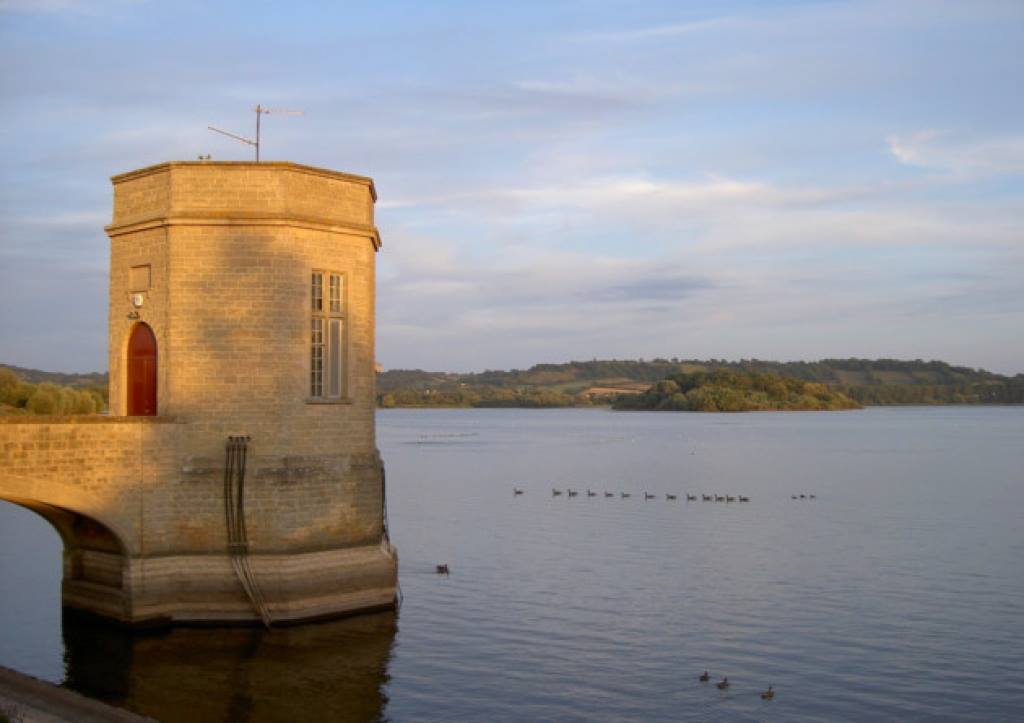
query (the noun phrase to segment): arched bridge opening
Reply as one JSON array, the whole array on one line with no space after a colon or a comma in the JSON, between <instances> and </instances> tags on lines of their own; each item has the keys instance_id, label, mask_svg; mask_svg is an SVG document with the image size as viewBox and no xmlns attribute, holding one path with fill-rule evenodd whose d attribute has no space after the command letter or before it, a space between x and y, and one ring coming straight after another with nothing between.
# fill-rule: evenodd
<instances>
[{"instance_id":1,"label":"arched bridge opening","mask_svg":"<svg viewBox=\"0 0 1024 723\"><path fill-rule=\"evenodd\" d=\"M45 520L57 533L62 543L62 579L61 588L62 604L67 607L93 610L97 602L119 609L124 605L125 572L127 565L126 548L115 532L108 526L91 516L66 507L41 501L0 494L0 500L29 510ZM26 564L32 564L30 556Z\"/></svg>"}]
</instances>

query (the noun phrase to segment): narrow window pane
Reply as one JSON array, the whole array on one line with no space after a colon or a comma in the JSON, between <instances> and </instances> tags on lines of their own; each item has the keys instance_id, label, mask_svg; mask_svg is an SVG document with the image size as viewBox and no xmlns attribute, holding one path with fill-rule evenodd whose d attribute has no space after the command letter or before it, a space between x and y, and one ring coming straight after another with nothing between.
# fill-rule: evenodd
<instances>
[{"instance_id":1,"label":"narrow window pane","mask_svg":"<svg viewBox=\"0 0 1024 723\"><path fill-rule=\"evenodd\" d=\"M321 273L312 273L312 280L311 294L312 304L312 310L315 311L323 311L323 300L322 277Z\"/></svg>"},{"instance_id":2,"label":"narrow window pane","mask_svg":"<svg viewBox=\"0 0 1024 723\"><path fill-rule=\"evenodd\" d=\"M339 389L341 357L340 353L341 343L341 325L339 320L333 319L330 322L329 349L329 396L334 397L338 397L340 393Z\"/></svg>"},{"instance_id":3,"label":"narrow window pane","mask_svg":"<svg viewBox=\"0 0 1024 723\"><path fill-rule=\"evenodd\" d=\"M342 277L339 275L331 274L329 280L329 297L330 301L329 308L331 313L341 313L342 309Z\"/></svg>"},{"instance_id":4,"label":"narrow window pane","mask_svg":"<svg viewBox=\"0 0 1024 723\"><path fill-rule=\"evenodd\" d=\"M323 397L323 355L324 351L323 342L323 320L318 318L313 318L311 326L311 364L310 395L313 397Z\"/></svg>"}]
</instances>

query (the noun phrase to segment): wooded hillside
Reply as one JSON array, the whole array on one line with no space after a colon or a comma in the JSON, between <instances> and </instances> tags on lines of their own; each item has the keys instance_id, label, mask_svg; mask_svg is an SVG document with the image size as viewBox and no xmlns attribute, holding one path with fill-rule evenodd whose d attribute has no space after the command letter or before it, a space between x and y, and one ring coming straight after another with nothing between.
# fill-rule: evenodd
<instances>
[{"instance_id":1,"label":"wooded hillside","mask_svg":"<svg viewBox=\"0 0 1024 723\"><path fill-rule=\"evenodd\" d=\"M726 412L782 410L836 410L861 408L860 404L820 382L805 381L791 377L782 377L769 372L746 372L721 369L717 370L675 374L656 383L640 395L620 395L613 405L614 409L671 411Z\"/></svg>"},{"instance_id":2,"label":"wooded hillside","mask_svg":"<svg viewBox=\"0 0 1024 723\"><path fill-rule=\"evenodd\" d=\"M428 372L420 370L388 370L378 376L378 393L383 406L476 406L490 399L533 398L542 390L557 394L545 397L544 407L609 403L622 391L640 392L652 384L675 374L727 370L749 373L768 373L826 385L863 405L922 404L1024 404L1024 374L1008 377L983 370L954 366L938 361L878 359L829 359L813 362L779 362L759 360L687 360L675 358L647 360L598 360L536 365L526 370L488 371L473 373Z\"/></svg>"}]
</instances>

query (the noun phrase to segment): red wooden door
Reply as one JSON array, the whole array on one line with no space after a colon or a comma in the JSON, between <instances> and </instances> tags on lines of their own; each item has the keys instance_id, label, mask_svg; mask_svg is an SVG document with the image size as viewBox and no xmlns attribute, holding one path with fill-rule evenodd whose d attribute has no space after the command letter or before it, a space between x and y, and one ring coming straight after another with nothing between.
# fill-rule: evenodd
<instances>
[{"instance_id":1,"label":"red wooden door","mask_svg":"<svg viewBox=\"0 0 1024 723\"><path fill-rule=\"evenodd\" d=\"M155 416L157 412L157 349L155 337L150 327L144 323L137 323L133 329L128 346L127 385L128 397L128 416Z\"/></svg>"}]
</instances>

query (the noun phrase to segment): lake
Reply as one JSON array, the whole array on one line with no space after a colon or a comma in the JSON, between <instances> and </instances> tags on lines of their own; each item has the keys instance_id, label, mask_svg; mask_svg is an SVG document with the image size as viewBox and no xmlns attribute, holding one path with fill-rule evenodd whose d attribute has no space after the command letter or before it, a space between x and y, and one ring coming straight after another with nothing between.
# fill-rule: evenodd
<instances>
[{"instance_id":1,"label":"lake","mask_svg":"<svg viewBox=\"0 0 1024 723\"><path fill-rule=\"evenodd\" d=\"M618 413L602 409L528 410L383 410L378 413L378 440L388 471L388 509L404 600L400 612L271 631L187 629L135 636L62 619L60 609L60 543L56 533L31 513L0 502L0 663L167 721L370 720L512 721L527 720L1019 720L1024 703L1024 412L1020 407L869 408L864 411L730 414ZM750 502L701 502L700 494L749 495ZM552 488L580 490L576 497L552 496ZM758 696L770 684L778 692L771 702ZM725 675L732 683L724 692L713 685ZM450 576L435 574L439 563L449 564Z\"/></svg>"}]
</instances>

